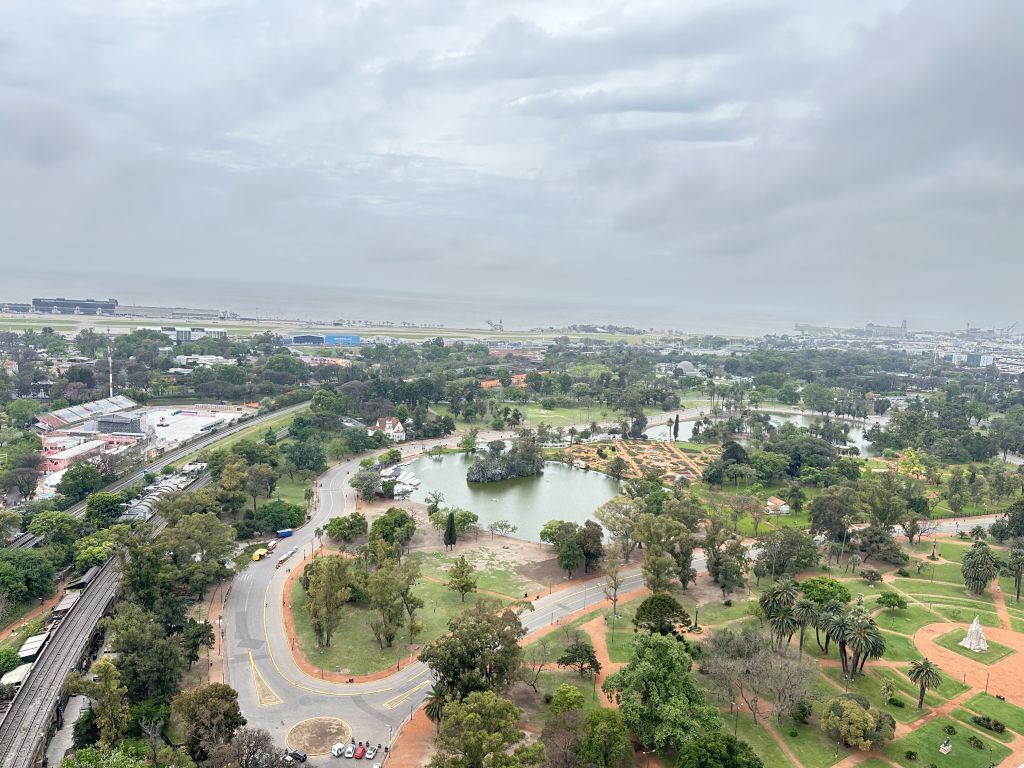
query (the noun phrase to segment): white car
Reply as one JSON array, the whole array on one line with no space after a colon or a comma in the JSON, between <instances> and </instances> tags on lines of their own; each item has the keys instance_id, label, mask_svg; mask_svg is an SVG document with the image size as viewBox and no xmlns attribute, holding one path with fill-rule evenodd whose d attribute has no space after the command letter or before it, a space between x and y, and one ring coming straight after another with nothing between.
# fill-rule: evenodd
<instances>
[{"instance_id":1,"label":"white car","mask_svg":"<svg viewBox=\"0 0 1024 768\"><path fill-rule=\"evenodd\" d=\"M356 746L354 743L350 743L346 748L344 756L347 758L353 758L355 752Z\"/></svg>"},{"instance_id":2,"label":"white car","mask_svg":"<svg viewBox=\"0 0 1024 768\"><path fill-rule=\"evenodd\" d=\"M379 746L368 746L365 756L366 759L373 759L377 753Z\"/></svg>"}]
</instances>

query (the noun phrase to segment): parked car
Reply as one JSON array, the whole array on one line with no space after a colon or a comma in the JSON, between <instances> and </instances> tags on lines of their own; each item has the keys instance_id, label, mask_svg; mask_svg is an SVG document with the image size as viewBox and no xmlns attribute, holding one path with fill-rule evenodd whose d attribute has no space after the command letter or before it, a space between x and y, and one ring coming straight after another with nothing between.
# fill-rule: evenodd
<instances>
[{"instance_id":1,"label":"parked car","mask_svg":"<svg viewBox=\"0 0 1024 768\"><path fill-rule=\"evenodd\" d=\"M342 757L344 754L347 745L340 742L333 745L331 749L331 755L334 757Z\"/></svg>"},{"instance_id":2,"label":"parked car","mask_svg":"<svg viewBox=\"0 0 1024 768\"><path fill-rule=\"evenodd\" d=\"M355 748L355 742L351 742L346 748L344 756L347 758L351 758L354 756Z\"/></svg>"},{"instance_id":3,"label":"parked car","mask_svg":"<svg viewBox=\"0 0 1024 768\"><path fill-rule=\"evenodd\" d=\"M365 746L360 742L357 747L354 754L354 759L361 759L364 757L366 750Z\"/></svg>"},{"instance_id":4,"label":"parked car","mask_svg":"<svg viewBox=\"0 0 1024 768\"><path fill-rule=\"evenodd\" d=\"M380 745L370 745L367 749L365 757L367 759L373 759L376 755L379 749L380 749Z\"/></svg>"},{"instance_id":5,"label":"parked car","mask_svg":"<svg viewBox=\"0 0 1024 768\"><path fill-rule=\"evenodd\" d=\"M294 762L303 763L307 762L307 754L301 750L295 749L290 749L285 751L285 762L292 763Z\"/></svg>"}]
</instances>

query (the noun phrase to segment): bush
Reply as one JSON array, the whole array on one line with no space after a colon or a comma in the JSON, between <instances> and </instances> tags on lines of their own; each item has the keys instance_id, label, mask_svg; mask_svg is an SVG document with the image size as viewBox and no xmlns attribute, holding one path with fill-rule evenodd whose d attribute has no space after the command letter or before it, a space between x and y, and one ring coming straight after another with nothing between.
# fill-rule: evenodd
<instances>
[{"instance_id":1,"label":"bush","mask_svg":"<svg viewBox=\"0 0 1024 768\"><path fill-rule=\"evenodd\" d=\"M952 725L947 725L942 729L947 735L951 736L956 734L956 728Z\"/></svg>"},{"instance_id":2,"label":"bush","mask_svg":"<svg viewBox=\"0 0 1024 768\"><path fill-rule=\"evenodd\" d=\"M794 707L792 713L792 717L795 722L806 724L813 712L811 704L805 701L799 701Z\"/></svg>"},{"instance_id":3,"label":"bush","mask_svg":"<svg viewBox=\"0 0 1024 768\"><path fill-rule=\"evenodd\" d=\"M909 571L908 571L904 568L899 568L896 572L897 575L903 577L909 577L910 575Z\"/></svg>"},{"instance_id":4,"label":"bush","mask_svg":"<svg viewBox=\"0 0 1024 768\"><path fill-rule=\"evenodd\" d=\"M731 607L733 605L733 601L731 599L727 599L723 601L723 605L727 607Z\"/></svg>"},{"instance_id":5,"label":"bush","mask_svg":"<svg viewBox=\"0 0 1024 768\"><path fill-rule=\"evenodd\" d=\"M549 693L546 693L543 698L543 700L546 705L550 705L552 703L553 699L553 695Z\"/></svg>"},{"instance_id":6,"label":"bush","mask_svg":"<svg viewBox=\"0 0 1024 768\"><path fill-rule=\"evenodd\" d=\"M985 745L978 736L971 735L968 739L968 743L973 747L980 750L983 750Z\"/></svg>"},{"instance_id":7,"label":"bush","mask_svg":"<svg viewBox=\"0 0 1024 768\"><path fill-rule=\"evenodd\" d=\"M906 759L912 761L916 761L918 757L918 753L913 750L906 750L904 754Z\"/></svg>"},{"instance_id":8,"label":"bush","mask_svg":"<svg viewBox=\"0 0 1024 768\"><path fill-rule=\"evenodd\" d=\"M1003 733L1006 727L1003 723L988 716L982 716L976 715L971 718L973 723L996 733Z\"/></svg>"},{"instance_id":9,"label":"bush","mask_svg":"<svg viewBox=\"0 0 1024 768\"><path fill-rule=\"evenodd\" d=\"M888 704L894 706L898 708L905 708L905 702L901 699L894 696L888 699Z\"/></svg>"},{"instance_id":10,"label":"bush","mask_svg":"<svg viewBox=\"0 0 1024 768\"><path fill-rule=\"evenodd\" d=\"M799 733L799 732L796 728L792 728L789 732L789 736L793 738L794 738L798 737Z\"/></svg>"}]
</instances>

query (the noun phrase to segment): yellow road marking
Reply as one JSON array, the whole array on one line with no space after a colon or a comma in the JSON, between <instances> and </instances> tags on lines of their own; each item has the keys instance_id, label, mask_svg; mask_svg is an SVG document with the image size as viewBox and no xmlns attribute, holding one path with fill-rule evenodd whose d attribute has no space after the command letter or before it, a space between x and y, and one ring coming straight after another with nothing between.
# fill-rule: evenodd
<instances>
[{"instance_id":1,"label":"yellow road marking","mask_svg":"<svg viewBox=\"0 0 1024 768\"><path fill-rule=\"evenodd\" d=\"M249 655L250 666L258 702L260 706L271 706L282 703L282 701L266 682L259 673L256 667L251 649Z\"/></svg>"},{"instance_id":2,"label":"yellow road marking","mask_svg":"<svg viewBox=\"0 0 1024 768\"><path fill-rule=\"evenodd\" d=\"M388 709L394 709L418 691L431 684L429 680L425 680L407 691L389 700L382 705Z\"/></svg>"}]
</instances>

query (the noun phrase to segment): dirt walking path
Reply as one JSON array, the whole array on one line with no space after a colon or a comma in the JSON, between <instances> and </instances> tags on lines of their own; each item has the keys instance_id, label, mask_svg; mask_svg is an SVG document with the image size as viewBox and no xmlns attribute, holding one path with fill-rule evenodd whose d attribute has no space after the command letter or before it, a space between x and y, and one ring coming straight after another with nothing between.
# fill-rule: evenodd
<instances>
[{"instance_id":1,"label":"dirt walking path","mask_svg":"<svg viewBox=\"0 0 1024 768\"><path fill-rule=\"evenodd\" d=\"M0 631L0 637L5 638L15 633L23 626L57 605L63 597L65 589L63 582L58 587L56 594L31 610Z\"/></svg>"}]
</instances>

